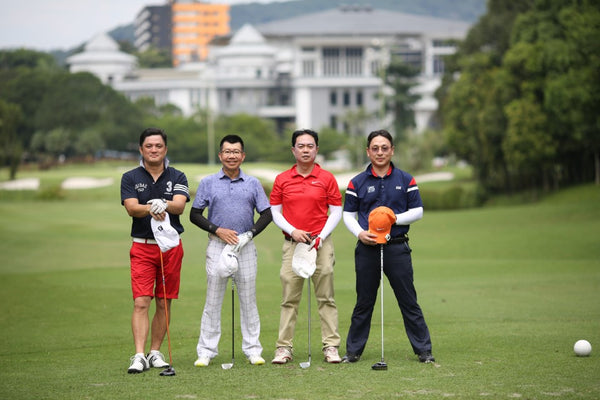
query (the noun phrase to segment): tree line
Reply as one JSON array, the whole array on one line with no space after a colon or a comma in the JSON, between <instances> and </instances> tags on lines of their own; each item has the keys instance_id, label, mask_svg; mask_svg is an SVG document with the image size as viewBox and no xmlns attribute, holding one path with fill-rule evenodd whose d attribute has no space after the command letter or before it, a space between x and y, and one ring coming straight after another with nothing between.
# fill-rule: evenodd
<instances>
[{"instance_id":1,"label":"tree line","mask_svg":"<svg viewBox=\"0 0 600 400\"><path fill-rule=\"evenodd\" d=\"M472 28L456 53L448 60L444 82L437 95L440 101L440 113L447 150L466 160L473 166L478 183L488 193L510 193L530 189L553 190L563 186L595 180L600 185L600 39L600 9L596 1L580 0L489 0L487 12Z\"/></svg>"},{"instance_id":2,"label":"tree line","mask_svg":"<svg viewBox=\"0 0 600 400\"><path fill-rule=\"evenodd\" d=\"M553 190L567 185L594 181L600 185L600 38L600 9L593 0L489 0L487 11L472 28L454 55L446 58L446 73L437 94L440 105L436 119L436 127L418 138L410 131L414 125L411 107L418 98L410 93L416 73L394 61L383 74L386 84L396 91L384 102L386 111L393 113L397 145L415 167L428 169L426 157L442 156L465 160L472 166L482 194L513 193L524 190ZM246 143L248 161L291 161L288 135L281 136L270 121L247 115L221 116L198 110L194 115L184 116L174 105L158 106L150 99L141 99L133 103L89 73L72 74L55 62L51 55L23 49L0 52L0 166L10 166L13 179L22 160L51 164L61 155L71 158L93 158L102 150L136 153L138 132L149 126L163 127L169 134L170 158L178 162L214 162L215 148L207 133L211 127L218 137L224 132L242 134ZM367 132L341 132L321 127L320 153L326 156L345 147L357 165L364 161L364 144L359 138ZM359 110L344 117L349 127L361 126L361 121L376 117Z\"/></svg>"},{"instance_id":3,"label":"tree line","mask_svg":"<svg viewBox=\"0 0 600 400\"><path fill-rule=\"evenodd\" d=\"M92 160L103 154L137 154L139 133L146 127L153 126L164 128L169 136L169 156L173 161L205 163L216 161L218 141L224 132L241 134L245 141L248 161L291 161L289 137L280 136L272 122L254 116L242 114L230 116L211 115L205 110L199 110L191 116L184 116L178 108L172 105L157 106L153 99L145 98L132 102L90 73L69 73L65 68L58 65L50 54L24 49L0 51L0 166L10 166L10 178L14 179L19 165L23 162L36 162L43 167L53 166L59 158L79 160ZM345 135L332 131L326 134L321 144L321 152L326 156L345 144ZM209 151L209 127L219 136L213 140L212 147Z\"/></svg>"}]
</instances>

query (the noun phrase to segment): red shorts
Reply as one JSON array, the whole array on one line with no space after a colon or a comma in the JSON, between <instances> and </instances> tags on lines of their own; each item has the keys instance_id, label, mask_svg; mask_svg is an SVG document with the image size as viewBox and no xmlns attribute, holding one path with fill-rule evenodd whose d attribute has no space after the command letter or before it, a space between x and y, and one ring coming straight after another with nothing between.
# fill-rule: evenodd
<instances>
[{"instance_id":1,"label":"red shorts","mask_svg":"<svg viewBox=\"0 0 600 400\"><path fill-rule=\"evenodd\" d=\"M155 244L148 244L133 242L130 252L131 285L134 299L141 296L146 296L163 298L163 285L161 267L161 254L159 246ZM163 253L162 257L166 290L166 297L170 299L177 299L180 285L180 274L183 256L183 249L181 241L179 245Z\"/></svg>"}]
</instances>

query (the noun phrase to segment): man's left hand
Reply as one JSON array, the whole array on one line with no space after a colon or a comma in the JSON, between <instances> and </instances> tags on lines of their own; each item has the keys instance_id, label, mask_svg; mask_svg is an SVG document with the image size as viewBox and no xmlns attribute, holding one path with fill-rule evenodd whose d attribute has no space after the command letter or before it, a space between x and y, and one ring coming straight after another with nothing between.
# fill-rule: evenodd
<instances>
[{"instance_id":1,"label":"man's left hand","mask_svg":"<svg viewBox=\"0 0 600 400\"><path fill-rule=\"evenodd\" d=\"M316 252L317 251L321 248L323 244L320 236L318 236L314 239L313 239L311 243L310 243L312 247L310 248L314 248Z\"/></svg>"}]
</instances>

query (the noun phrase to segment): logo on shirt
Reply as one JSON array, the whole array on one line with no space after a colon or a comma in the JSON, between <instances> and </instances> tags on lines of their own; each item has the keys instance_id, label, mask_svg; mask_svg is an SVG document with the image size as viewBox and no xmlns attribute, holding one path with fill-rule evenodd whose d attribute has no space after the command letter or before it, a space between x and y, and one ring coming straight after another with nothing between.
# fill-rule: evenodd
<instances>
[{"instance_id":1,"label":"logo on shirt","mask_svg":"<svg viewBox=\"0 0 600 400\"><path fill-rule=\"evenodd\" d=\"M396 186L396 188L395 186L396 190L402 190L402 186Z\"/></svg>"},{"instance_id":2,"label":"logo on shirt","mask_svg":"<svg viewBox=\"0 0 600 400\"><path fill-rule=\"evenodd\" d=\"M147 184L143 183L139 183L135 184L135 190L140 193L145 191L147 188Z\"/></svg>"},{"instance_id":3,"label":"logo on shirt","mask_svg":"<svg viewBox=\"0 0 600 400\"><path fill-rule=\"evenodd\" d=\"M375 187L373 186L369 186L368 189L368 193L372 193L375 192Z\"/></svg>"},{"instance_id":4,"label":"logo on shirt","mask_svg":"<svg viewBox=\"0 0 600 400\"><path fill-rule=\"evenodd\" d=\"M171 194L173 190L173 185L172 181L167 181L166 184L166 188L164 194L166 196L172 195Z\"/></svg>"}]
</instances>

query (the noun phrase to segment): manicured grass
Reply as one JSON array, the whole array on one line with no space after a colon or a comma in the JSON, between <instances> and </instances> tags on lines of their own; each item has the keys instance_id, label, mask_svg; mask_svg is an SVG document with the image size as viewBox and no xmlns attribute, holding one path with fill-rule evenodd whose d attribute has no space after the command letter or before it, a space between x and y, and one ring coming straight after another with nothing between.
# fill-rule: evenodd
<instances>
[{"instance_id":1,"label":"manicured grass","mask_svg":"<svg viewBox=\"0 0 600 400\"><path fill-rule=\"evenodd\" d=\"M385 356L389 371L372 371L370 366L380 358L380 318L377 305L370 339L360 363L328 366L320 356L320 332L315 302L312 308L312 366L304 371L297 364L307 360L306 301L302 300L296 329L294 362L284 366L249 366L240 350L239 307L236 299L236 361L233 370L223 371L219 364L231 361L230 292L225 293L220 354L207 369L193 366L205 291L204 253L207 235L189 222L186 208L184 242L185 253L180 299L173 304L171 334L176 377L160 377L155 369L139 375L126 374L133 347L130 330L131 301L128 262L130 220L119 203L118 180L122 172L114 167L115 185L101 189L67 192L65 200L44 202L32 200L30 196L4 195L0 204L3 227L0 231L3 261L0 265L4 311L0 316L2 376L0 399L206 399L326 399L453 398L600 399L600 190L594 186L583 186L553 195L536 204L447 212L430 212L410 229L416 287L432 336L436 365L419 364L409 348L399 311L386 281L385 304ZM278 329L281 289L278 274L281 251L281 232L272 224L256 240L259 252L258 298L264 359L271 360ZM336 298L343 344L354 304L353 239L341 222L334 234L336 249ZM588 339L594 348L591 357L576 357L571 348L577 339ZM178 166L188 174L193 191L197 182L191 177L214 171L216 167ZM69 175L105 177L97 168L89 171L80 167ZM65 172L49 171L51 181L59 182Z\"/></svg>"}]
</instances>

